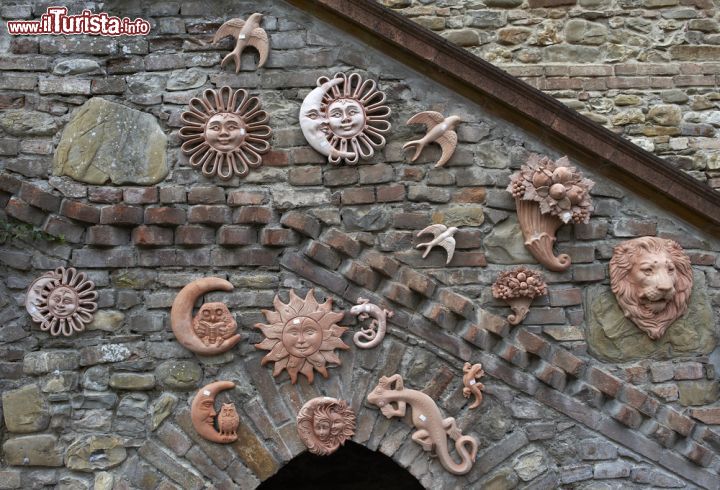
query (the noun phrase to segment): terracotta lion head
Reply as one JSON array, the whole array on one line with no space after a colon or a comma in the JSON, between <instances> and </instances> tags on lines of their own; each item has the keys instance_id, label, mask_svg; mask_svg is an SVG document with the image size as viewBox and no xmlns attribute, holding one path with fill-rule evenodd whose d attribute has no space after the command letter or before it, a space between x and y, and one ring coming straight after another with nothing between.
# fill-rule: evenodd
<instances>
[{"instance_id":1,"label":"terracotta lion head","mask_svg":"<svg viewBox=\"0 0 720 490\"><path fill-rule=\"evenodd\" d=\"M686 312L693 283L693 275L689 257L684 252L680 245L674 241L655 237L642 237L623 242L615 248L609 265L611 288L625 316L654 340L662 337L668 327Z\"/></svg>"}]
</instances>

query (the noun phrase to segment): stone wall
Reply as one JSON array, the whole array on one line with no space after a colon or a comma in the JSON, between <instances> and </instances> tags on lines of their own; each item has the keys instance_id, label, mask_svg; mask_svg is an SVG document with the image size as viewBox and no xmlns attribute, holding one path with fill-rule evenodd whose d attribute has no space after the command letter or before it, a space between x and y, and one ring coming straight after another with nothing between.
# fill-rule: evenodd
<instances>
[{"instance_id":1,"label":"stone wall","mask_svg":"<svg viewBox=\"0 0 720 490\"><path fill-rule=\"evenodd\" d=\"M589 225L562 227L558 248L573 255L573 266L565 273L546 273L550 295L536 301L523 325L511 328L504 319L510 310L490 297L490 286L499 272L518 262L540 267L524 252L507 183L531 151L559 157L552 147L342 33L280 2L166 2L143 6L108 6L111 14L152 18L153 28L147 39L58 37L2 39L0 138L0 219L23 223L64 239L8 239L0 247L0 388L2 392L0 487L9 488L201 488L209 481L222 488L253 488L304 449L297 436L293 419L302 403L319 394L347 398L359 415L355 441L391 456L429 488L465 488L476 483L491 488L717 488L720 445L716 342L720 301L720 241L682 223L637 196L592 173L592 162L574 162L597 183L592 194L597 207ZM605 361L588 353L592 322L582 294L592 286L608 289L607 266L614 245L629 237L655 235L677 239L690 255L701 294L693 294L693 305L711 314L684 330L669 348L638 360ZM286 374L274 379L254 347L263 337L253 327L278 292L285 301L291 287L303 295L311 287L347 311L361 295L396 310L381 348L341 352L342 367L330 369L330 378L291 385ZM69 121L90 97L102 97L154 116L168 138L169 175L155 186L87 185L50 173L53 154ZM191 98L207 88L227 84L257 93L271 116L273 150L248 178L223 183L202 177L179 152L180 115ZM354 167L333 167L307 146L296 121L300 104L318 77L349 69L378 80L391 105L393 129L387 147L373 159ZM408 437L413 429L403 420L389 420L363 401L380 376L400 372L407 386L427 392L481 444L477 462L469 475L453 477ZM235 287L233 292L208 294L205 301L224 301L238 320L243 341L229 353L211 357L196 356L179 345L169 326L169 310L177 292L191 280L208 276L226 277ZM51 337L32 323L23 306L27 286L40 274L59 265L86 270L99 289L99 311L87 331L69 338ZM215 380L232 380L241 420L238 443L223 446L205 442L191 427L188 406L198 387ZM249 52L239 75L218 66L229 45L203 45L226 18L243 17L260 8L273 46L266 68L252 72ZM428 108L463 116L457 153L444 169L434 169L438 148L428 149L414 165L400 147L419 133L404 124L411 115ZM436 251L422 261L414 232L434 221L461 226L455 259L444 268L445 254ZM462 396L462 364L468 360L485 366L486 401L474 412ZM2 8L2 17L37 17L45 6ZM94 61L100 69L69 75L57 75L58 63L91 66ZM707 335L698 343L695 327ZM342 324L354 326L348 314Z\"/></svg>"},{"instance_id":2,"label":"stone wall","mask_svg":"<svg viewBox=\"0 0 720 490\"><path fill-rule=\"evenodd\" d=\"M556 98L600 124L626 137L644 149L652 152L715 188L720 190L720 146L718 142L720 87L720 32L718 3L710 0L487 0L483 2L462 0L379 0L386 5Z\"/></svg>"}]
</instances>

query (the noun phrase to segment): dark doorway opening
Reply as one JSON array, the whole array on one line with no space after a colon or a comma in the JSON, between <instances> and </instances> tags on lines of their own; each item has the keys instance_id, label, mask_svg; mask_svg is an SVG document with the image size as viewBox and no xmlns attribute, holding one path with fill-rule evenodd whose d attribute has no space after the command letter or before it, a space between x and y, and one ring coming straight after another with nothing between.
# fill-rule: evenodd
<instances>
[{"instance_id":1,"label":"dark doorway opening","mask_svg":"<svg viewBox=\"0 0 720 490\"><path fill-rule=\"evenodd\" d=\"M420 483L406 470L382 453L372 451L361 445L348 441L334 453L328 456L317 456L306 451L288 462L279 472L268 479L259 486L257 490L316 490L322 488L337 490L422 490Z\"/></svg>"}]
</instances>

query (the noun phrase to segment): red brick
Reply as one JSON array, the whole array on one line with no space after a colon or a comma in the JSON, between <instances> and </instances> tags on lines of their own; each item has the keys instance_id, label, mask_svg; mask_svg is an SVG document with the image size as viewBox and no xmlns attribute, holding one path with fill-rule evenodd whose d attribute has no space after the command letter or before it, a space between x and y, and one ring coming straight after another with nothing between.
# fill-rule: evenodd
<instances>
[{"instance_id":1,"label":"red brick","mask_svg":"<svg viewBox=\"0 0 720 490\"><path fill-rule=\"evenodd\" d=\"M287 166L289 163L289 156L288 152L284 151L278 151L272 150L263 156L262 164L266 166L278 167Z\"/></svg>"},{"instance_id":2,"label":"red brick","mask_svg":"<svg viewBox=\"0 0 720 490\"><path fill-rule=\"evenodd\" d=\"M706 252L687 252L687 254L690 259L692 265L711 266L715 264L716 259L716 255L712 253Z\"/></svg>"},{"instance_id":3,"label":"red brick","mask_svg":"<svg viewBox=\"0 0 720 490\"><path fill-rule=\"evenodd\" d=\"M13 197L9 199L9 200L6 206L5 211L7 215L24 222L38 226L42 225L47 215L42 211L17 198Z\"/></svg>"},{"instance_id":4,"label":"red brick","mask_svg":"<svg viewBox=\"0 0 720 490\"><path fill-rule=\"evenodd\" d=\"M268 246L279 246L283 247L297 244L299 240L297 233L292 230L284 228L264 228L260 234L260 244Z\"/></svg>"},{"instance_id":5,"label":"red brick","mask_svg":"<svg viewBox=\"0 0 720 490\"><path fill-rule=\"evenodd\" d=\"M255 191L235 190L229 192L227 202L228 205L233 206L238 206L259 205L267 203L268 199L267 193Z\"/></svg>"},{"instance_id":6,"label":"red brick","mask_svg":"<svg viewBox=\"0 0 720 490\"><path fill-rule=\"evenodd\" d=\"M315 238L319 236L321 229L321 224L317 219L305 213L297 211L287 211L282 217L280 221L281 224L302 234Z\"/></svg>"},{"instance_id":7,"label":"red brick","mask_svg":"<svg viewBox=\"0 0 720 490\"><path fill-rule=\"evenodd\" d=\"M259 206L244 206L243 208L237 209L233 212L233 223L240 224L267 224L271 222L273 218L273 212L272 208Z\"/></svg>"},{"instance_id":8,"label":"red brick","mask_svg":"<svg viewBox=\"0 0 720 490\"><path fill-rule=\"evenodd\" d=\"M341 193L341 201L343 205L369 204L375 202L374 188L370 187L365 187L361 188L354 188L343 190Z\"/></svg>"},{"instance_id":9,"label":"red brick","mask_svg":"<svg viewBox=\"0 0 720 490\"><path fill-rule=\"evenodd\" d=\"M574 377L579 377L586 363L582 360L563 348L556 347L553 352L550 358L550 362Z\"/></svg>"},{"instance_id":10,"label":"red brick","mask_svg":"<svg viewBox=\"0 0 720 490\"><path fill-rule=\"evenodd\" d=\"M436 289L436 283L430 277L415 271L405 266L401 271L399 281L411 289L421 294L426 297L431 297L434 293Z\"/></svg>"},{"instance_id":11,"label":"red brick","mask_svg":"<svg viewBox=\"0 0 720 490\"><path fill-rule=\"evenodd\" d=\"M561 289L550 289L548 292L550 306L569 306L582 304L582 292L580 288L565 288Z\"/></svg>"},{"instance_id":12,"label":"red brick","mask_svg":"<svg viewBox=\"0 0 720 490\"><path fill-rule=\"evenodd\" d=\"M487 261L483 252L472 252L456 251L454 254L449 266L454 267L483 267L487 266Z\"/></svg>"},{"instance_id":13,"label":"red brick","mask_svg":"<svg viewBox=\"0 0 720 490\"><path fill-rule=\"evenodd\" d=\"M606 405L609 415L622 424L631 428L636 429L641 425L643 418L641 414L635 409L616 400L612 400Z\"/></svg>"},{"instance_id":14,"label":"red brick","mask_svg":"<svg viewBox=\"0 0 720 490\"><path fill-rule=\"evenodd\" d=\"M20 190L22 182L18 179L9 175L5 173L0 175L0 190L10 194L15 194Z\"/></svg>"},{"instance_id":15,"label":"red brick","mask_svg":"<svg viewBox=\"0 0 720 490\"><path fill-rule=\"evenodd\" d=\"M560 391L564 390L566 383L566 377L564 372L560 369L544 361L539 360L537 365L532 371L535 376L540 380L545 383Z\"/></svg>"},{"instance_id":16,"label":"red brick","mask_svg":"<svg viewBox=\"0 0 720 490\"><path fill-rule=\"evenodd\" d=\"M610 397L616 397L623 384L623 381L616 377L595 367L589 367L586 378L589 383Z\"/></svg>"},{"instance_id":17,"label":"red brick","mask_svg":"<svg viewBox=\"0 0 720 490\"><path fill-rule=\"evenodd\" d=\"M417 305L417 300L411 290L406 286L396 282L389 281L382 287L381 294L390 300L400 304L409 308L413 308Z\"/></svg>"},{"instance_id":18,"label":"red brick","mask_svg":"<svg viewBox=\"0 0 720 490\"><path fill-rule=\"evenodd\" d=\"M127 204L150 204L158 202L158 187L129 187L124 189L123 194L123 201Z\"/></svg>"},{"instance_id":19,"label":"red brick","mask_svg":"<svg viewBox=\"0 0 720 490\"><path fill-rule=\"evenodd\" d=\"M165 246L173 244L173 233L172 229L156 226L147 226L143 225L135 228L132 232L132 239L134 244L140 246Z\"/></svg>"},{"instance_id":20,"label":"red brick","mask_svg":"<svg viewBox=\"0 0 720 490\"><path fill-rule=\"evenodd\" d=\"M325 233L323 237L323 242L335 249L346 255L354 258L358 256L361 250L361 246L359 242L348 235L334 228L332 228Z\"/></svg>"},{"instance_id":21,"label":"red brick","mask_svg":"<svg viewBox=\"0 0 720 490\"><path fill-rule=\"evenodd\" d=\"M66 219L55 216L50 216L43 227L43 231L51 235L62 238L71 243L80 243L83 234L85 230L84 227L77 225Z\"/></svg>"},{"instance_id":22,"label":"red brick","mask_svg":"<svg viewBox=\"0 0 720 490\"><path fill-rule=\"evenodd\" d=\"M688 417L669 407L665 406L658 416L658 421L666 425L673 430L684 436L688 436L696 424Z\"/></svg>"},{"instance_id":23,"label":"red brick","mask_svg":"<svg viewBox=\"0 0 720 490\"><path fill-rule=\"evenodd\" d=\"M460 229L454 236L456 243L456 250L479 248L482 244L482 239L485 234L478 229ZM417 243L427 241L426 235L421 239L416 237Z\"/></svg>"},{"instance_id":24,"label":"red brick","mask_svg":"<svg viewBox=\"0 0 720 490\"><path fill-rule=\"evenodd\" d=\"M144 213L142 207L132 206L121 204L116 205L103 207L101 210L100 219L100 224L109 224L123 226L139 225L143 223L143 217Z\"/></svg>"},{"instance_id":25,"label":"red brick","mask_svg":"<svg viewBox=\"0 0 720 490\"><path fill-rule=\"evenodd\" d=\"M327 157L323 156L310 148L292 148L289 153L291 161L296 164L320 164L327 163Z\"/></svg>"},{"instance_id":26,"label":"red brick","mask_svg":"<svg viewBox=\"0 0 720 490\"><path fill-rule=\"evenodd\" d=\"M340 268L339 272L344 276L353 282L369 290L375 290L379 281L377 274L369 267L354 260L349 260Z\"/></svg>"},{"instance_id":27,"label":"red brick","mask_svg":"<svg viewBox=\"0 0 720 490\"><path fill-rule=\"evenodd\" d=\"M517 331L516 337L516 341L527 351L542 357L546 355L550 350L551 347L548 341L547 341L540 336L523 329Z\"/></svg>"},{"instance_id":28,"label":"red brick","mask_svg":"<svg viewBox=\"0 0 720 490\"><path fill-rule=\"evenodd\" d=\"M619 398L630 406L636 409L641 410L645 404L647 399L648 399L648 395L642 391L632 385L625 383L622 388Z\"/></svg>"},{"instance_id":29,"label":"red brick","mask_svg":"<svg viewBox=\"0 0 720 490\"><path fill-rule=\"evenodd\" d=\"M602 239L606 237L608 232L608 222L593 219L588 224L576 224L573 226L575 238L579 240L589 240Z\"/></svg>"},{"instance_id":30,"label":"red brick","mask_svg":"<svg viewBox=\"0 0 720 490\"><path fill-rule=\"evenodd\" d=\"M92 226L87 229L86 243L91 245L102 246L116 246L128 244L130 240L130 233L129 229L106 225L99 225L95 226Z\"/></svg>"},{"instance_id":31,"label":"red brick","mask_svg":"<svg viewBox=\"0 0 720 490\"><path fill-rule=\"evenodd\" d=\"M690 460L698 465L705 467L710 466L715 455L713 451L702 445L692 440L687 439L680 448L680 453Z\"/></svg>"},{"instance_id":32,"label":"red brick","mask_svg":"<svg viewBox=\"0 0 720 490\"><path fill-rule=\"evenodd\" d=\"M691 408L689 412L690 416L706 424L711 425L720 425L720 407L711 407L707 408Z\"/></svg>"},{"instance_id":33,"label":"red brick","mask_svg":"<svg viewBox=\"0 0 720 490\"><path fill-rule=\"evenodd\" d=\"M159 196L160 202L165 204L174 203L185 203L187 200L187 195L184 187L178 186L169 186L165 187L161 187L159 191Z\"/></svg>"},{"instance_id":34,"label":"red brick","mask_svg":"<svg viewBox=\"0 0 720 490\"><path fill-rule=\"evenodd\" d=\"M257 238L257 232L253 227L225 225L218 230L218 244L227 246L231 245L235 246L242 245L249 245L255 243Z\"/></svg>"},{"instance_id":35,"label":"red brick","mask_svg":"<svg viewBox=\"0 0 720 490\"><path fill-rule=\"evenodd\" d=\"M377 202L399 202L404 200L406 196L406 190L404 185L400 184L390 184L392 185L378 186L376 187Z\"/></svg>"},{"instance_id":36,"label":"red brick","mask_svg":"<svg viewBox=\"0 0 720 490\"><path fill-rule=\"evenodd\" d=\"M304 254L309 257L330 269L335 270L340 264L342 259L335 251L323 243L313 240L311 240L305 248Z\"/></svg>"},{"instance_id":37,"label":"red brick","mask_svg":"<svg viewBox=\"0 0 720 490\"><path fill-rule=\"evenodd\" d=\"M188 214L188 223L198 223L216 225L221 225L226 223L229 221L230 213L230 209L223 205L197 205L190 207Z\"/></svg>"},{"instance_id":38,"label":"red brick","mask_svg":"<svg viewBox=\"0 0 720 490\"><path fill-rule=\"evenodd\" d=\"M173 226L185 224L186 220L186 212L183 208L167 207L150 207L145 209L145 216L144 218L145 224L154 225L168 225Z\"/></svg>"},{"instance_id":39,"label":"red brick","mask_svg":"<svg viewBox=\"0 0 720 490\"><path fill-rule=\"evenodd\" d=\"M88 198L90 202L102 203L107 204L117 203L122 200L123 192L121 188L107 187L90 187L88 190Z\"/></svg>"},{"instance_id":40,"label":"red brick","mask_svg":"<svg viewBox=\"0 0 720 490\"><path fill-rule=\"evenodd\" d=\"M601 281L605 279L606 275L606 265L602 264L593 264L591 265L576 265L572 266L573 280L579 282L584 282Z\"/></svg>"},{"instance_id":41,"label":"red brick","mask_svg":"<svg viewBox=\"0 0 720 490\"><path fill-rule=\"evenodd\" d=\"M438 298L440 302L447 306L450 310L466 318L470 317L474 311L473 301L466 297L447 289L440 290Z\"/></svg>"},{"instance_id":42,"label":"red brick","mask_svg":"<svg viewBox=\"0 0 720 490\"><path fill-rule=\"evenodd\" d=\"M288 181L291 185L298 186L305 186L322 185L322 168L319 166L302 166L290 169L288 173Z\"/></svg>"},{"instance_id":43,"label":"red brick","mask_svg":"<svg viewBox=\"0 0 720 490\"><path fill-rule=\"evenodd\" d=\"M521 368L526 368L529 364L527 352L510 343L503 340L493 349L496 354L503 359Z\"/></svg>"},{"instance_id":44,"label":"red brick","mask_svg":"<svg viewBox=\"0 0 720 490\"><path fill-rule=\"evenodd\" d=\"M61 197L45 191L36 186L35 186L23 181L19 193L19 197L26 202L38 208L51 212L55 212L59 211L61 202Z\"/></svg>"},{"instance_id":45,"label":"red brick","mask_svg":"<svg viewBox=\"0 0 720 490\"><path fill-rule=\"evenodd\" d=\"M392 165L382 163L372 165L363 165L359 167L359 182L362 184L376 184L389 182L393 181L394 173Z\"/></svg>"},{"instance_id":46,"label":"red brick","mask_svg":"<svg viewBox=\"0 0 720 490\"><path fill-rule=\"evenodd\" d=\"M100 208L72 200L64 199L61 204L60 211L61 214L69 218L79 221L95 224L99 223L100 219Z\"/></svg>"},{"instance_id":47,"label":"red brick","mask_svg":"<svg viewBox=\"0 0 720 490\"><path fill-rule=\"evenodd\" d=\"M197 246L215 243L215 229L199 225L183 225L176 228L175 239L176 245Z\"/></svg>"},{"instance_id":48,"label":"red brick","mask_svg":"<svg viewBox=\"0 0 720 490\"><path fill-rule=\"evenodd\" d=\"M628 238L644 236L654 236L657 232L657 225L656 221L649 220L629 219L621 219L614 222L612 228L612 234L617 237Z\"/></svg>"},{"instance_id":49,"label":"red brick","mask_svg":"<svg viewBox=\"0 0 720 490\"><path fill-rule=\"evenodd\" d=\"M317 266L299 254L284 254L281 260L281 265L312 282L317 284L339 295L343 294L348 287L348 282L343 276L337 273L326 270Z\"/></svg>"},{"instance_id":50,"label":"red brick","mask_svg":"<svg viewBox=\"0 0 720 490\"><path fill-rule=\"evenodd\" d=\"M487 192L484 187L468 187L459 190L454 193L452 197L452 202L463 203L482 203L486 200Z\"/></svg>"},{"instance_id":51,"label":"red brick","mask_svg":"<svg viewBox=\"0 0 720 490\"><path fill-rule=\"evenodd\" d=\"M400 266L399 262L394 259L375 250L368 250L364 256L363 259L366 264L388 277L393 277L398 270Z\"/></svg>"},{"instance_id":52,"label":"red brick","mask_svg":"<svg viewBox=\"0 0 720 490\"><path fill-rule=\"evenodd\" d=\"M397 229L407 229L419 231L431 224L431 218L429 213L419 212L398 212L393 215L393 227Z\"/></svg>"},{"instance_id":53,"label":"red brick","mask_svg":"<svg viewBox=\"0 0 720 490\"><path fill-rule=\"evenodd\" d=\"M324 182L326 186L343 186L356 184L359 180L359 173L356 167L341 167L337 168L329 168L324 171Z\"/></svg>"},{"instance_id":54,"label":"red brick","mask_svg":"<svg viewBox=\"0 0 720 490\"><path fill-rule=\"evenodd\" d=\"M189 204L225 204L225 191L222 187L214 186L195 186L188 192L187 199Z\"/></svg>"},{"instance_id":55,"label":"red brick","mask_svg":"<svg viewBox=\"0 0 720 490\"><path fill-rule=\"evenodd\" d=\"M689 362L677 365L674 369L673 379L678 380L689 380L700 379L704 377L703 364L696 362Z\"/></svg>"}]
</instances>

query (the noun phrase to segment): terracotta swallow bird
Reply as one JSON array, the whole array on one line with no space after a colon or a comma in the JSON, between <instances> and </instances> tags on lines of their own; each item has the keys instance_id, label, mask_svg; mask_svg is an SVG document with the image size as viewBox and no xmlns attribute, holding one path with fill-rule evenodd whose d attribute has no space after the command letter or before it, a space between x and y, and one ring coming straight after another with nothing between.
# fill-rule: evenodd
<instances>
[{"instance_id":1,"label":"terracotta swallow bird","mask_svg":"<svg viewBox=\"0 0 720 490\"><path fill-rule=\"evenodd\" d=\"M446 118L440 113L433 111L424 111L415 115L408 120L407 124L425 124L427 132L423 138L406 143L402 148L417 147L411 161L415 162L426 145L434 142L441 146L442 152L441 158L435 165L435 167L442 167L451 157L456 149L458 138L454 130L462 120L457 116L451 116Z\"/></svg>"},{"instance_id":2,"label":"terracotta swallow bird","mask_svg":"<svg viewBox=\"0 0 720 490\"><path fill-rule=\"evenodd\" d=\"M429 253L432 248L439 245L447 251L447 257L446 266L451 261L454 253L456 243L453 235L458 231L458 227L447 227L441 224L432 224L421 231L416 235L419 236L425 234L433 234L435 238L429 242L418 244L416 248L426 247L426 248L421 258L425 258Z\"/></svg>"},{"instance_id":3,"label":"terracotta swallow bird","mask_svg":"<svg viewBox=\"0 0 720 490\"><path fill-rule=\"evenodd\" d=\"M213 39L213 44L228 36L233 36L236 40L236 45L232 52L225 56L221 62L221 68L232 59L235 63L235 72L238 73L241 65L241 56L243 51L247 46L251 46L257 49L259 56L258 68L262 67L266 61L269 53L269 45L268 36L265 30L259 27L263 14L258 13L254 13L245 21L238 18L231 19L225 22L217 31Z\"/></svg>"}]
</instances>

